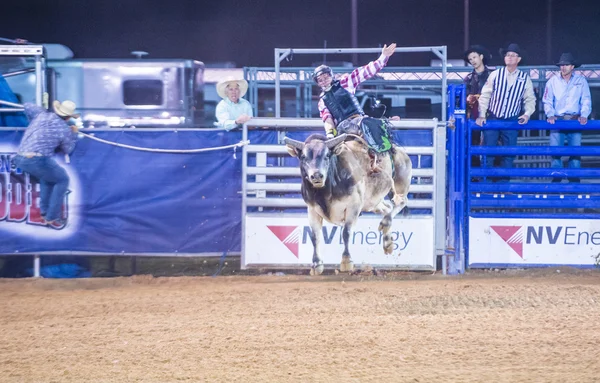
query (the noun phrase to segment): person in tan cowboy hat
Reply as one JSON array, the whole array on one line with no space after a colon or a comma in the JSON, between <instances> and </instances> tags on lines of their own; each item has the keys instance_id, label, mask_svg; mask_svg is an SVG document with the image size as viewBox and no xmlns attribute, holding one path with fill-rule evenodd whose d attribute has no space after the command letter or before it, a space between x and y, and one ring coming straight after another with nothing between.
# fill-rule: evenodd
<instances>
[{"instance_id":1,"label":"person in tan cowboy hat","mask_svg":"<svg viewBox=\"0 0 600 383\"><path fill-rule=\"evenodd\" d=\"M40 106L28 103L24 104L24 112L29 121L29 125L25 131L15 158L15 165L23 171L38 179L40 183L40 209L42 217L49 226L57 228L63 227L66 223L61 217L63 200L68 188L69 178L66 172L53 158L57 150L69 155L74 149L76 144L78 130L75 124L69 124L73 118L78 118L79 114L75 113L76 107L74 102L67 100L63 102L54 101L53 106L54 112L48 111Z\"/></svg>"},{"instance_id":2,"label":"person in tan cowboy hat","mask_svg":"<svg viewBox=\"0 0 600 383\"><path fill-rule=\"evenodd\" d=\"M248 84L246 80L230 77L219 82L216 87L218 95L223 99L217 104L216 111L217 124L221 127L230 130L235 128L249 121L253 116L251 104L247 100L242 98L246 93L248 89Z\"/></svg>"}]
</instances>

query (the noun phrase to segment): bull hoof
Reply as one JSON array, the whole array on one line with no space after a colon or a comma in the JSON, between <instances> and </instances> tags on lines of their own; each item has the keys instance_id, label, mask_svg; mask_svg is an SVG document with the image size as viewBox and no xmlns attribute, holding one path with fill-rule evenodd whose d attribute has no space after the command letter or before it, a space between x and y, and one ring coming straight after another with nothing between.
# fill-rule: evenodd
<instances>
[{"instance_id":1,"label":"bull hoof","mask_svg":"<svg viewBox=\"0 0 600 383\"><path fill-rule=\"evenodd\" d=\"M383 232L388 228L391 226L391 221L387 216L383 218L379 225L378 230L378 231Z\"/></svg>"},{"instance_id":2,"label":"bull hoof","mask_svg":"<svg viewBox=\"0 0 600 383\"><path fill-rule=\"evenodd\" d=\"M393 250L393 241L392 241L390 236L389 235L385 235L383 239L383 249L385 254L388 255L392 254Z\"/></svg>"},{"instance_id":3,"label":"bull hoof","mask_svg":"<svg viewBox=\"0 0 600 383\"><path fill-rule=\"evenodd\" d=\"M324 265L322 264L318 264L320 265L314 266L312 267L310 271L310 275L314 276L315 275L320 275L322 274L324 270Z\"/></svg>"},{"instance_id":4,"label":"bull hoof","mask_svg":"<svg viewBox=\"0 0 600 383\"><path fill-rule=\"evenodd\" d=\"M390 245L384 245L384 254L387 255L391 255L393 252L393 243L388 244Z\"/></svg>"},{"instance_id":5,"label":"bull hoof","mask_svg":"<svg viewBox=\"0 0 600 383\"><path fill-rule=\"evenodd\" d=\"M350 257L349 256L347 257L343 257L342 261L340 265L340 272L345 272L349 273L353 271L354 269L354 265Z\"/></svg>"}]
</instances>

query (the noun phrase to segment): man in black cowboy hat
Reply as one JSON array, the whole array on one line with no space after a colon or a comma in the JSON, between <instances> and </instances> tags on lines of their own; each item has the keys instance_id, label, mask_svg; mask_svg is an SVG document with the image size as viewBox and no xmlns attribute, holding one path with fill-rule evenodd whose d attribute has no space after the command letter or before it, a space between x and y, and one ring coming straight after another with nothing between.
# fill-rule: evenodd
<instances>
[{"instance_id":1,"label":"man in black cowboy hat","mask_svg":"<svg viewBox=\"0 0 600 383\"><path fill-rule=\"evenodd\" d=\"M517 121L521 124L526 124L535 110L536 101L530 76L517 68L522 59L520 46L513 43L505 50L501 48L500 53L504 58L505 66L496 70L490 74L486 83L482 89L479 99L479 115L476 121L477 125L483 126L488 119L507 121ZM484 146L497 146L499 138L503 146L517 146L518 130L483 130ZM501 162L503 168L512 168L515 156L503 156ZM494 157L488 156L486 160L486 167L493 167Z\"/></svg>"},{"instance_id":2,"label":"man in black cowboy hat","mask_svg":"<svg viewBox=\"0 0 600 383\"><path fill-rule=\"evenodd\" d=\"M578 120L581 125L585 125L591 110L591 98L589 86L586 77L573 73L574 69L580 66L576 61L571 53L563 53L556 64L560 69L560 76L554 76L549 79L546 85L543 97L544 110L549 124L554 124L557 119L564 120ZM566 138L569 146L581 146L582 131L568 131L550 130L550 146L563 146ZM581 168L581 158L577 156L571 156L569 160L569 168ZM552 168L563 168L561 156L553 156L551 164ZM579 178L571 177L569 182L579 182ZM560 182L561 178L554 178L553 182Z\"/></svg>"},{"instance_id":3,"label":"man in black cowboy hat","mask_svg":"<svg viewBox=\"0 0 600 383\"><path fill-rule=\"evenodd\" d=\"M464 54L465 60L473 67L473 71L465 78L466 91L467 97L467 119L476 119L478 116L478 100L482 89L488 78L491 71L487 66L488 61L491 59L491 55L487 49L481 45L472 45ZM472 130L471 139L471 145L481 145L481 130ZM472 166L480 167L480 160L479 156L472 156Z\"/></svg>"}]
</instances>

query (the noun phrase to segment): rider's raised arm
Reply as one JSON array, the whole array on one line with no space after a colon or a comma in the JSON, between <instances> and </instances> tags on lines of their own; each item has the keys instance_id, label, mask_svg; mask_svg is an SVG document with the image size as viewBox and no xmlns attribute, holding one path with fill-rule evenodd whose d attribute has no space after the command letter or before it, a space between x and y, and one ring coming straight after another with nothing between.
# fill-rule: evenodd
<instances>
[{"instance_id":1,"label":"rider's raised arm","mask_svg":"<svg viewBox=\"0 0 600 383\"><path fill-rule=\"evenodd\" d=\"M382 68L386 66L388 59L383 53L377 60L369 62L369 63L354 70L350 73L343 75L340 79L340 85L346 89L353 94L355 93L358 86L363 82L371 78L377 74Z\"/></svg>"},{"instance_id":2,"label":"rider's raised arm","mask_svg":"<svg viewBox=\"0 0 600 383\"><path fill-rule=\"evenodd\" d=\"M394 43L388 46L386 45L382 48L382 52L378 59L358 68L357 68L350 73L343 75L340 79L340 85L353 94L355 93L356 89L360 84L376 75L380 70L386 66L389 58L395 52L396 44Z\"/></svg>"}]
</instances>

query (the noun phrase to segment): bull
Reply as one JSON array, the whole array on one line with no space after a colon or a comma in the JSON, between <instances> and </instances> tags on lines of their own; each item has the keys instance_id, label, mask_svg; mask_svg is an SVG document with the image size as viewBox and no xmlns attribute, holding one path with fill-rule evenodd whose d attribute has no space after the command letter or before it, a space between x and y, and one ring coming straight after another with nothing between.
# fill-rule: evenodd
<instances>
[{"instance_id":1,"label":"bull","mask_svg":"<svg viewBox=\"0 0 600 383\"><path fill-rule=\"evenodd\" d=\"M389 155L382 156L378 172L371 171L372 161L365 142L360 140L348 141L346 133L331 139L314 133L303 142L285 138L288 152L299 159L302 180L301 191L303 199L307 205L309 224L312 230L310 237L314 248L311 275L321 274L324 269L320 247L323 242L322 224L324 219L329 222L343 227L342 236L344 247L340 268L341 272L353 272L354 266L349 249L349 239L354 225L362 212L372 212L384 215L378 229L383 235L383 251L387 254L392 254L393 242L390 233L393 218L404 209L412 175L412 163L405 151L395 145ZM389 195L390 201L384 198Z\"/></svg>"}]
</instances>

